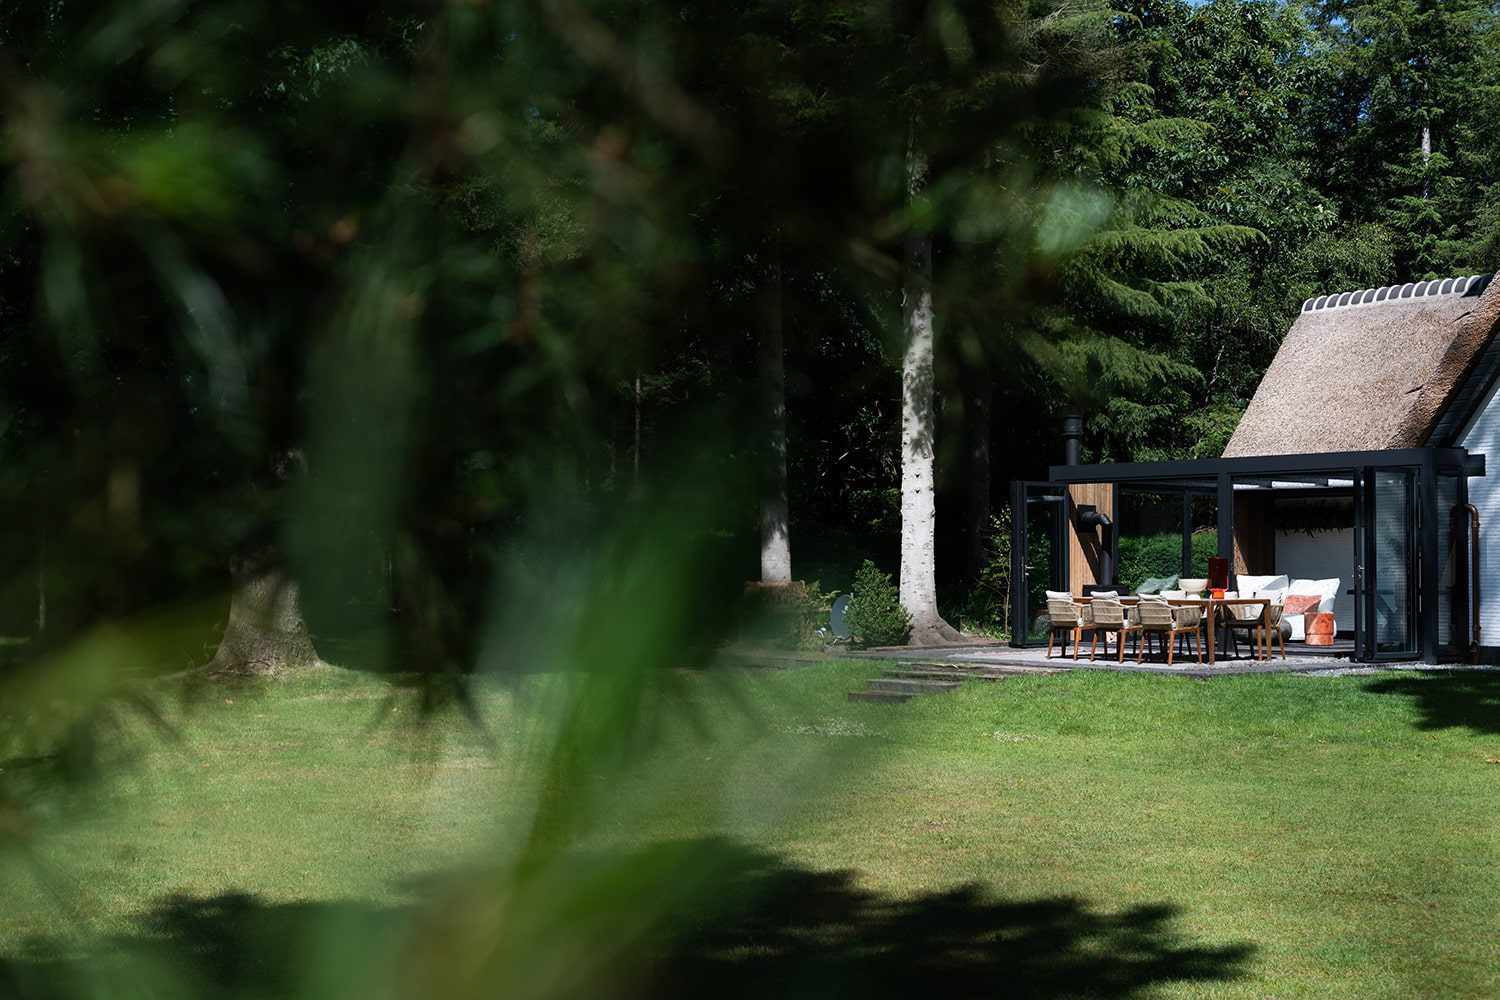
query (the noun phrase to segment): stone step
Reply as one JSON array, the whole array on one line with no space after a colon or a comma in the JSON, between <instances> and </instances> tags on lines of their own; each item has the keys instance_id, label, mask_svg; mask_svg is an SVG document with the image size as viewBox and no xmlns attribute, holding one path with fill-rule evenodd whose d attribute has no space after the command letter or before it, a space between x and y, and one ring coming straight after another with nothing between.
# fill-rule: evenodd
<instances>
[{"instance_id":1,"label":"stone step","mask_svg":"<svg viewBox=\"0 0 1500 1000\"><path fill-rule=\"evenodd\" d=\"M914 681L1004 681L1009 673L998 673L985 667L973 670L959 670L956 666L946 670L941 667L892 667L892 670L882 670L883 675L893 678L908 678Z\"/></svg>"},{"instance_id":2,"label":"stone step","mask_svg":"<svg viewBox=\"0 0 1500 1000\"><path fill-rule=\"evenodd\" d=\"M917 694L925 694L942 693L954 690L961 685L962 681L881 677L872 679L868 683L871 690Z\"/></svg>"},{"instance_id":3,"label":"stone step","mask_svg":"<svg viewBox=\"0 0 1500 1000\"><path fill-rule=\"evenodd\" d=\"M920 667L896 667L891 670L882 670L879 675L888 678L903 678L909 681L966 681L974 675L963 670L925 670Z\"/></svg>"},{"instance_id":4,"label":"stone step","mask_svg":"<svg viewBox=\"0 0 1500 1000\"><path fill-rule=\"evenodd\" d=\"M878 690L857 690L848 692L848 701L888 704L900 704L910 701L915 695L908 693L902 693Z\"/></svg>"}]
</instances>

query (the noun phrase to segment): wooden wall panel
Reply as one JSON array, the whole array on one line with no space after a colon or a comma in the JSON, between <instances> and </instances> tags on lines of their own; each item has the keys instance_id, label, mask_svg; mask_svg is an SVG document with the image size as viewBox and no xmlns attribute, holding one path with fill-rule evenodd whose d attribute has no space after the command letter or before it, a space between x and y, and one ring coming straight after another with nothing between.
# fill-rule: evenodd
<instances>
[{"instance_id":1,"label":"wooden wall panel","mask_svg":"<svg viewBox=\"0 0 1500 1000\"><path fill-rule=\"evenodd\" d=\"M1234 496L1234 570L1235 574L1270 575L1275 573L1275 539L1272 524L1272 497L1268 495L1256 495L1247 491L1239 491Z\"/></svg>"},{"instance_id":2,"label":"wooden wall panel","mask_svg":"<svg viewBox=\"0 0 1500 1000\"><path fill-rule=\"evenodd\" d=\"M1073 484L1068 487L1071 502L1069 510L1069 590L1080 595L1083 585L1099 583L1100 557L1099 528L1082 528L1077 522L1077 508L1081 505L1093 505L1114 520L1115 514L1113 501L1114 491L1113 484Z\"/></svg>"}]
</instances>

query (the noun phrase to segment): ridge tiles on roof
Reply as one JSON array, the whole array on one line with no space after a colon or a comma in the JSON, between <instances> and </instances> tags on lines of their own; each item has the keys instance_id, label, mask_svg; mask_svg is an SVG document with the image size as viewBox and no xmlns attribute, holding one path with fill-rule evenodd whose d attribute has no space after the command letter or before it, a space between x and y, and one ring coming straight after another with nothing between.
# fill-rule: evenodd
<instances>
[{"instance_id":1,"label":"ridge tiles on roof","mask_svg":"<svg viewBox=\"0 0 1500 1000\"><path fill-rule=\"evenodd\" d=\"M1479 294L1494 276L1486 273L1351 291L1308 298L1302 305L1301 312L1305 313L1317 310L1449 294Z\"/></svg>"}]
</instances>

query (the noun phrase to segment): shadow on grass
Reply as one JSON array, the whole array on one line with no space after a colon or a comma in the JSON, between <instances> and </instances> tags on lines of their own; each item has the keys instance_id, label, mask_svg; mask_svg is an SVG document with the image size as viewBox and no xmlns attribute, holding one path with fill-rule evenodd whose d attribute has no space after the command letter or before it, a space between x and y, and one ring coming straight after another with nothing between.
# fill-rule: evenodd
<instances>
[{"instance_id":1,"label":"shadow on grass","mask_svg":"<svg viewBox=\"0 0 1500 1000\"><path fill-rule=\"evenodd\" d=\"M1156 903L1109 914L1075 898L995 902L974 886L900 899L859 889L852 872L821 872L795 866L778 857L735 847L735 874L719 885L661 892L680 902L650 916L658 930L654 942L589 990L567 989L568 996L739 997L827 996L896 997L919 995L1125 998L1150 993L1166 982L1235 980L1254 950L1246 943L1210 947L1185 940L1173 927L1177 909ZM410 930L424 922L415 909L342 903L269 904L244 894L226 894L209 898L167 897L145 918L140 934L112 941L84 957L39 945L28 954L0 961L0 996L64 998L113 994L104 984L132 983L132 995L196 996L311 996L345 992L358 975L411 941ZM630 912L580 915L572 926L551 927L556 955L536 954L537 965L581 955L607 940L610 926L630 927L655 905L646 897ZM493 995L505 995L506 983L496 982Z\"/></svg>"},{"instance_id":2,"label":"shadow on grass","mask_svg":"<svg viewBox=\"0 0 1500 1000\"><path fill-rule=\"evenodd\" d=\"M1477 734L1493 735L1500 734L1500 671L1445 671L1376 680L1367 684L1365 690L1371 693L1400 695L1410 698L1420 714L1419 728L1430 730L1450 728L1467 728Z\"/></svg>"},{"instance_id":3,"label":"shadow on grass","mask_svg":"<svg viewBox=\"0 0 1500 1000\"><path fill-rule=\"evenodd\" d=\"M1250 944L1207 946L1185 940L1172 928L1178 909L1164 904L1141 905L1118 913L1102 912L1076 898L994 901L974 885L902 899L861 890L850 872L818 872L774 862L747 878L756 883L749 908L685 934L659 967L652 995L664 997L836 995L890 997L928 996L1133 997L1170 982L1238 979L1254 948Z\"/></svg>"}]
</instances>

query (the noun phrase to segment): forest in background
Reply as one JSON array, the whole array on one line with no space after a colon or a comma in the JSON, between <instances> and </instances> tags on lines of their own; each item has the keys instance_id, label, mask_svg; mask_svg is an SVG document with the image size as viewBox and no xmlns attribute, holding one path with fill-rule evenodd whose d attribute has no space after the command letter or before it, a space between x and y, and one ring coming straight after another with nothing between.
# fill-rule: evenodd
<instances>
[{"instance_id":1,"label":"forest in background","mask_svg":"<svg viewBox=\"0 0 1500 1000\"><path fill-rule=\"evenodd\" d=\"M74 641L83 629L202 602L222 629L224 592L257 595L264 615L307 614L322 653L439 672L470 671L528 594L583 589L577 608L620 598L582 585L603 559L673 565L651 600L678 604L672 628L720 629L755 567L766 442L783 440L792 577L843 589L865 557L894 574L900 566L903 372L913 287L931 301L930 419L918 434L934 453L936 578L945 606L982 604L987 534L1011 479L1040 477L1059 457L1062 414L1084 413L1086 462L1218 455L1302 299L1318 293L1491 269L1497 266L1496 6L1472 2L1167 2L1107 7L1089 0L758 2L714 7L550 0L472 6L377 4L353 13L303 8L282 19L232 3L89 9L39 1L0 14L6 192L0 288L0 393L7 415L0 499L25 530L5 540L7 632L40 631L42 653ZM775 356L784 385L784 426L768 420L766 361Z\"/></svg>"}]
</instances>

